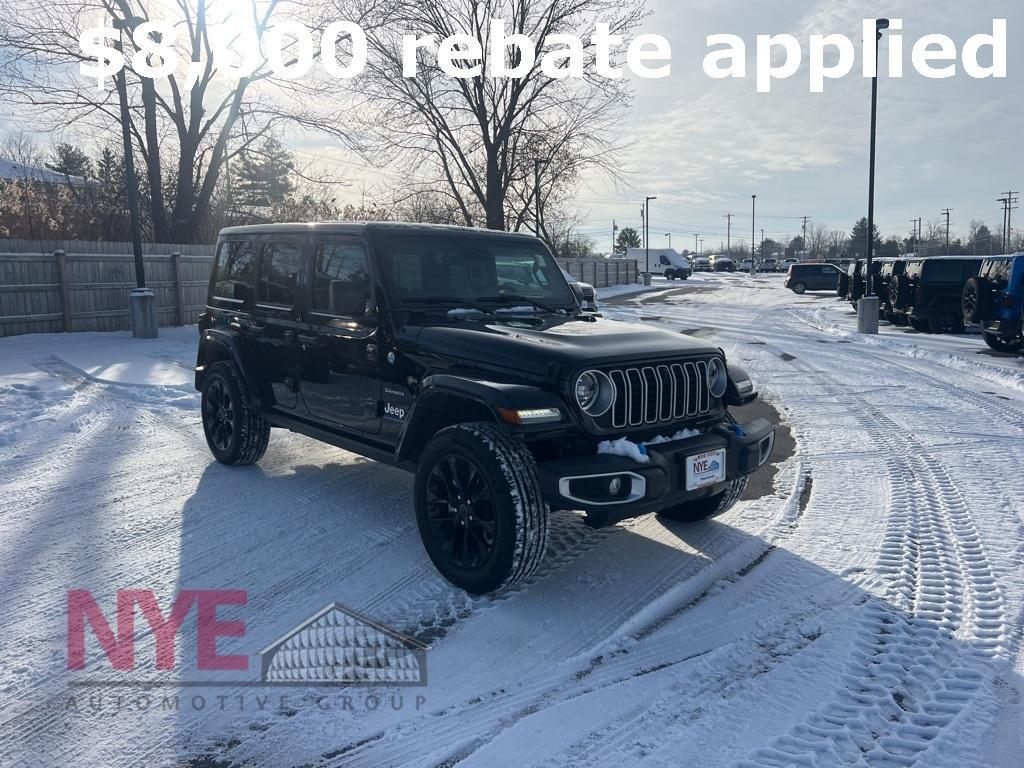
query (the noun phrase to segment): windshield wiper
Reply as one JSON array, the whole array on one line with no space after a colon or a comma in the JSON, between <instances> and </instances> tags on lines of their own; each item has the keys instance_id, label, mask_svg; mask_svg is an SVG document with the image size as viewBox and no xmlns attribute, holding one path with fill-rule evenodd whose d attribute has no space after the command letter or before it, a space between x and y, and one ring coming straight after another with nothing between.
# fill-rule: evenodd
<instances>
[{"instance_id":1,"label":"windshield wiper","mask_svg":"<svg viewBox=\"0 0 1024 768\"><path fill-rule=\"evenodd\" d=\"M555 307L529 297L523 295L509 294L499 296L481 297L478 301L485 302L499 302L503 303L510 302L522 302L544 311L555 314L561 311L566 311L564 307Z\"/></svg>"}]
</instances>

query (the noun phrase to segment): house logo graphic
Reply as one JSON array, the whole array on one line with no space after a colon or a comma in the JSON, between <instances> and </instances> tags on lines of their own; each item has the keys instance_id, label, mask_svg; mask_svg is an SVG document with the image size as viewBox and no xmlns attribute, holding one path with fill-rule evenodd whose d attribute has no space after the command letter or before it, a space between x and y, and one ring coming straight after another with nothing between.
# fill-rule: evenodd
<instances>
[{"instance_id":1,"label":"house logo graphic","mask_svg":"<svg viewBox=\"0 0 1024 768\"><path fill-rule=\"evenodd\" d=\"M306 683L320 685L381 685L419 687L427 685L426 646L336 602L329 605L260 651L261 680L268 685Z\"/></svg>"}]
</instances>

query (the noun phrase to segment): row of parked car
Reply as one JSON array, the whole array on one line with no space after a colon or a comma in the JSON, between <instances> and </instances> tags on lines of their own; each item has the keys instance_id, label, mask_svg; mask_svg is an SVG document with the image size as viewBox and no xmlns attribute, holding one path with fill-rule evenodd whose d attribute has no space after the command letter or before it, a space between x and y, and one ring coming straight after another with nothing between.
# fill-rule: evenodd
<instances>
[{"instance_id":1,"label":"row of parked car","mask_svg":"<svg viewBox=\"0 0 1024 768\"><path fill-rule=\"evenodd\" d=\"M971 326L980 328L989 347L999 352L1020 352L1024 344L1024 253L1014 255L982 258L973 256L909 257L872 260L871 279L880 301L879 317L897 326L908 326L919 332L959 334ZM799 295L809 290L828 290L833 287L838 295L855 307L867 290L866 259L852 261L845 272L827 264L802 264L791 267L785 286Z\"/></svg>"}]
</instances>

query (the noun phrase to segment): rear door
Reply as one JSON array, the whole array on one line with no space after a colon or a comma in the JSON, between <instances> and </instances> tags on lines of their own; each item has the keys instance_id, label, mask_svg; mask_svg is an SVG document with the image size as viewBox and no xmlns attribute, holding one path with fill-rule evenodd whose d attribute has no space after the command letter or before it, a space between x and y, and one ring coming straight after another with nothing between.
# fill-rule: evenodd
<instances>
[{"instance_id":1,"label":"rear door","mask_svg":"<svg viewBox=\"0 0 1024 768\"><path fill-rule=\"evenodd\" d=\"M839 274L838 270L829 265L818 265L813 268L815 290L825 290L835 288L837 284Z\"/></svg>"},{"instance_id":2,"label":"rear door","mask_svg":"<svg viewBox=\"0 0 1024 768\"><path fill-rule=\"evenodd\" d=\"M275 407L287 411L295 410L298 404L297 394L299 377L298 364L297 332L300 328L300 292L304 241L300 236L274 236L261 239L256 302L253 316L259 327L258 334L262 368L272 394Z\"/></svg>"},{"instance_id":3,"label":"rear door","mask_svg":"<svg viewBox=\"0 0 1024 768\"><path fill-rule=\"evenodd\" d=\"M309 305L308 323L299 337L300 376L304 402L309 416L326 424L376 434L381 429L381 374L378 338L379 324L376 306L373 301L372 278L366 242L358 238L325 235L313 243L311 258L311 295Z\"/></svg>"}]
</instances>

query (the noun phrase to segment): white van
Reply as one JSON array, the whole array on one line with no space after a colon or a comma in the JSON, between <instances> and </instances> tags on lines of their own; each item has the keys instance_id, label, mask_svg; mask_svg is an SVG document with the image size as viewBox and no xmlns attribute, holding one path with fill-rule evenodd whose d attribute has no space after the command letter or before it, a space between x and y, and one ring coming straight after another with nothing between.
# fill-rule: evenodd
<instances>
[{"instance_id":1,"label":"white van","mask_svg":"<svg viewBox=\"0 0 1024 768\"><path fill-rule=\"evenodd\" d=\"M687 280L693 272L693 266L689 260L673 249L658 249L652 248L649 252L649 272L653 275L662 275L669 280L680 279ZM648 271L647 264L648 251L644 248L629 248L625 257L629 259L635 259L638 264L638 270L641 274Z\"/></svg>"}]
</instances>

